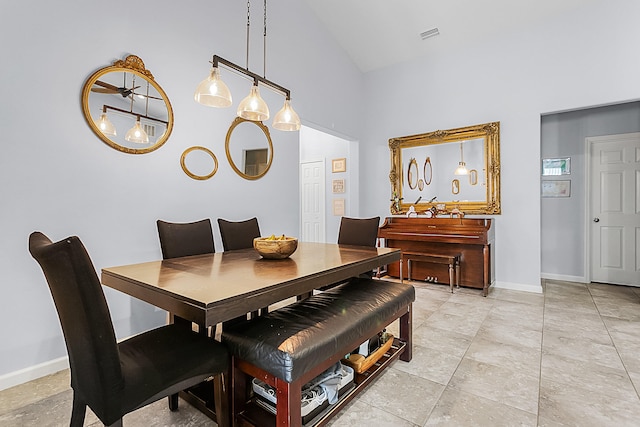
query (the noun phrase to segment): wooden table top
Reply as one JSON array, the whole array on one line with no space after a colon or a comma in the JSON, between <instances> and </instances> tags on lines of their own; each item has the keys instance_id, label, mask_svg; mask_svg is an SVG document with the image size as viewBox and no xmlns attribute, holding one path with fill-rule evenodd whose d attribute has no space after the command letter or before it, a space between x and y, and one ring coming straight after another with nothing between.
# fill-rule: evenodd
<instances>
[{"instance_id":1,"label":"wooden table top","mask_svg":"<svg viewBox=\"0 0 640 427\"><path fill-rule=\"evenodd\" d=\"M211 326L291 297L303 294L326 285L341 281L400 259L400 250L391 248L372 248L319 243L299 242L297 251L289 258L282 260L264 260L253 249L239 250L113 267L103 268L101 278L103 285L116 289L166 310L176 315L205 326Z\"/></svg>"}]
</instances>

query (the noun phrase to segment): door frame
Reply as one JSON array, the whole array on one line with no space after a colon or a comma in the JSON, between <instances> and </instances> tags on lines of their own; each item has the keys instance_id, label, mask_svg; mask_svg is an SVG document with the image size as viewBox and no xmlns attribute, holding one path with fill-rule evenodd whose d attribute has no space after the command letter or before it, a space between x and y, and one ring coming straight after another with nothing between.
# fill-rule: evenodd
<instances>
[{"instance_id":1,"label":"door frame","mask_svg":"<svg viewBox=\"0 0 640 427\"><path fill-rule=\"evenodd\" d=\"M591 232L591 223L593 216L591 209L591 192L592 188L591 165L592 158L591 153L591 148L592 144L609 140L613 141L618 140L626 136L631 137L635 136L640 138L640 132L631 132L627 133L623 133L589 137L585 137L585 184L584 207L586 214L584 224L585 242L584 251L585 273L586 283L591 283L592 275L592 265L591 261L592 257L591 248L592 237Z\"/></svg>"}]
</instances>

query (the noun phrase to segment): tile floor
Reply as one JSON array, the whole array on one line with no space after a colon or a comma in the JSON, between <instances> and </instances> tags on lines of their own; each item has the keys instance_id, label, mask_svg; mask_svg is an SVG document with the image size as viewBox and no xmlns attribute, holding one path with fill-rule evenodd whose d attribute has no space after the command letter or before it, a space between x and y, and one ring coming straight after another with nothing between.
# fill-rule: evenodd
<instances>
[{"instance_id":1,"label":"tile floor","mask_svg":"<svg viewBox=\"0 0 640 427\"><path fill-rule=\"evenodd\" d=\"M461 289L452 295L445 286L415 283L417 298L414 308L414 356L410 363L397 361L329 424L333 427L366 425L375 427L458 426L640 426L640 289L607 285L546 281L543 295L493 288L486 299L477 290ZM71 403L68 370L0 392L0 426L68 426ZM124 417L124 426L202 426L215 424L183 401L177 414L168 412L165 399ZM97 426L102 425L89 410L84 425Z\"/></svg>"}]
</instances>

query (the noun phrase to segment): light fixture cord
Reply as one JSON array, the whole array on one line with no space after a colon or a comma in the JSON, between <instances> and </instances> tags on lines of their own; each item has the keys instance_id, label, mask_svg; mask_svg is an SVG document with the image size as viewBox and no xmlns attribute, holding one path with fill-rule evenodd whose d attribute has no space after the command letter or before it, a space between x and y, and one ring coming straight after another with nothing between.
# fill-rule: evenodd
<instances>
[{"instance_id":1,"label":"light fixture cord","mask_svg":"<svg viewBox=\"0 0 640 427\"><path fill-rule=\"evenodd\" d=\"M130 109L133 114L133 112L134 98L132 94L130 94L129 97L131 98ZM132 88L136 87L135 86L135 75L133 75L132 78ZM126 78L125 76L125 80L126 82ZM126 84L124 87L126 88Z\"/></svg>"},{"instance_id":2,"label":"light fixture cord","mask_svg":"<svg viewBox=\"0 0 640 427\"><path fill-rule=\"evenodd\" d=\"M246 41L246 69L249 70L249 48L250 26L250 0L248 0L247 3L247 20Z\"/></svg>"},{"instance_id":3,"label":"light fixture cord","mask_svg":"<svg viewBox=\"0 0 640 427\"><path fill-rule=\"evenodd\" d=\"M461 162L463 162L464 164L463 153L463 144L461 141L460 145L461 157Z\"/></svg>"},{"instance_id":4,"label":"light fixture cord","mask_svg":"<svg viewBox=\"0 0 640 427\"><path fill-rule=\"evenodd\" d=\"M266 77L266 52L267 30L267 2L268 1L264 0L264 24L263 45L263 77L267 78Z\"/></svg>"}]
</instances>

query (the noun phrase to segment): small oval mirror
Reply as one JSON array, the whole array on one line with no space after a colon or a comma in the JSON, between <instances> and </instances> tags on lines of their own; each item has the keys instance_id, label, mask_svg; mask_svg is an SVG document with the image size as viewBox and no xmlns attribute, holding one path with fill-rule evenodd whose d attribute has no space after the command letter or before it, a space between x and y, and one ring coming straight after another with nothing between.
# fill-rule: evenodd
<instances>
[{"instance_id":1,"label":"small oval mirror","mask_svg":"<svg viewBox=\"0 0 640 427\"><path fill-rule=\"evenodd\" d=\"M100 69L90 76L85 83L82 93L82 103L85 119L95 134L104 142L113 148L127 153L142 154L156 150L166 142L173 128L173 111L167 95L155 81L151 72L146 69L142 60L134 55L130 55L124 60L118 60L111 66Z\"/></svg>"},{"instance_id":2,"label":"small oval mirror","mask_svg":"<svg viewBox=\"0 0 640 427\"><path fill-rule=\"evenodd\" d=\"M272 142L268 128L262 122L250 121L237 116L232 123L226 135L225 148L227 158L231 166L236 173L242 177L249 180L255 180L264 176L268 171L271 165L273 157L273 147Z\"/></svg>"}]
</instances>

